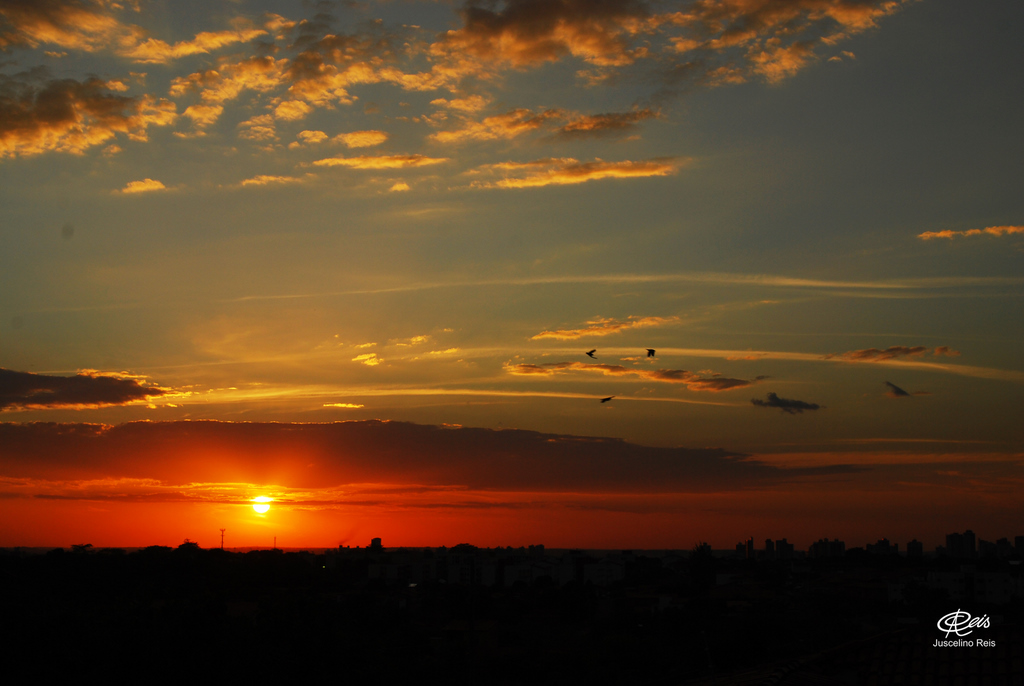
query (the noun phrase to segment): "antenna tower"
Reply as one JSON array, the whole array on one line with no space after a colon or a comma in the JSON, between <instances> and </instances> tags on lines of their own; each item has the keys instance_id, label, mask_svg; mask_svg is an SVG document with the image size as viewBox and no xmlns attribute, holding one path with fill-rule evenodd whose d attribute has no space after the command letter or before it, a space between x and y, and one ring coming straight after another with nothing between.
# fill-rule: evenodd
<instances>
[{"instance_id":1,"label":"antenna tower","mask_svg":"<svg viewBox=\"0 0 1024 686\"><path fill-rule=\"evenodd\" d=\"M224 534L226 530L226 529L222 528L220 529L221 535L221 550L224 550Z\"/></svg>"}]
</instances>

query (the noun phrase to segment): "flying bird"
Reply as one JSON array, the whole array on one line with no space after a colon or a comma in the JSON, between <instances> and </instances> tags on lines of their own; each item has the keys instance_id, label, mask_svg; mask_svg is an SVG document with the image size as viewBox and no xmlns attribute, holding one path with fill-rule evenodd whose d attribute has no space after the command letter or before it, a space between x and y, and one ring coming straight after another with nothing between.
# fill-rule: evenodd
<instances>
[{"instance_id":1,"label":"flying bird","mask_svg":"<svg viewBox=\"0 0 1024 686\"><path fill-rule=\"evenodd\" d=\"M595 355L593 354L596 352L596 348L586 352L585 354L590 357L594 359L596 359Z\"/></svg>"},{"instance_id":2,"label":"flying bird","mask_svg":"<svg viewBox=\"0 0 1024 686\"><path fill-rule=\"evenodd\" d=\"M611 397L607 397L600 400L601 403L605 403L613 399L616 396L609 396Z\"/></svg>"},{"instance_id":3,"label":"flying bird","mask_svg":"<svg viewBox=\"0 0 1024 686\"><path fill-rule=\"evenodd\" d=\"M655 349L646 349L647 353L647 357L651 358L655 356Z\"/></svg>"}]
</instances>

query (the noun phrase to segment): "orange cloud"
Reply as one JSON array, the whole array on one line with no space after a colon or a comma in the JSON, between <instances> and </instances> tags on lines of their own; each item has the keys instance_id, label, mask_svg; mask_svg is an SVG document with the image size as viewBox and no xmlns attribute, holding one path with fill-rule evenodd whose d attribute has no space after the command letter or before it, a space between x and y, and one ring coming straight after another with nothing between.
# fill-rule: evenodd
<instances>
[{"instance_id":1,"label":"orange cloud","mask_svg":"<svg viewBox=\"0 0 1024 686\"><path fill-rule=\"evenodd\" d=\"M951 239L958 237L963 237L983 235L1000 236L1013 234L1024 233L1024 226L994 226L981 229L974 229L962 231L955 231L947 230L935 232L931 231L921 233L917 237L923 240L928 240L940 238Z\"/></svg>"},{"instance_id":2,"label":"orange cloud","mask_svg":"<svg viewBox=\"0 0 1024 686\"><path fill-rule=\"evenodd\" d=\"M593 162L581 163L571 158L552 159L548 158L525 163L517 163L509 162L482 166L478 170L493 172L501 171L514 173L494 182L475 181L471 185L477 188L524 188L584 183L593 180L609 178L631 178L669 175L677 171L678 165L673 162L673 158L660 158L644 161L605 162L599 159Z\"/></svg>"},{"instance_id":3,"label":"orange cloud","mask_svg":"<svg viewBox=\"0 0 1024 686\"><path fill-rule=\"evenodd\" d=\"M371 147L378 145L384 142L388 139L388 134L382 131L372 130L367 130L336 135L331 141L342 143L349 148Z\"/></svg>"},{"instance_id":4,"label":"orange cloud","mask_svg":"<svg viewBox=\"0 0 1024 686\"><path fill-rule=\"evenodd\" d=\"M623 133L634 128L638 122L658 116L650 107L645 109L628 112L578 116L568 123L557 130L560 135L573 137L596 136Z\"/></svg>"},{"instance_id":5,"label":"orange cloud","mask_svg":"<svg viewBox=\"0 0 1024 686\"><path fill-rule=\"evenodd\" d=\"M269 92L282 85L285 79L284 72L287 60L276 60L271 57L255 57L235 63L224 64L218 69L195 73L172 80L170 90L171 97L181 97L191 92L198 92L202 104L191 105L184 113L193 119L196 125L201 128L214 124L223 111L223 103L234 99L247 89L261 93ZM278 119L301 119L309 109L305 103L286 103L279 104Z\"/></svg>"},{"instance_id":6,"label":"orange cloud","mask_svg":"<svg viewBox=\"0 0 1024 686\"><path fill-rule=\"evenodd\" d=\"M434 133L430 136L432 140L443 143L456 143L471 140L487 140L510 139L539 128L551 119L564 119L564 114L558 110L549 110L534 114L530 109L516 109L505 114L488 117L480 122L469 122L462 129Z\"/></svg>"},{"instance_id":7,"label":"orange cloud","mask_svg":"<svg viewBox=\"0 0 1024 686\"><path fill-rule=\"evenodd\" d=\"M248 186L261 186L273 184L287 184L300 183L307 180L307 178L301 177L271 176L272 175L259 175L242 181L239 185L243 187Z\"/></svg>"},{"instance_id":8,"label":"orange cloud","mask_svg":"<svg viewBox=\"0 0 1024 686\"><path fill-rule=\"evenodd\" d=\"M431 101L432 105L468 114L472 114L481 111L491 102L490 98L479 95L473 95L465 98L458 98L449 100L444 98L439 98Z\"/></svg>"},{"instance_id":9,"label":"orange cloud","mask_svg":"<svg viewBox=\"0 0 1024 686\"><path fill-rule=\"evenodd\" d=\"M365 354L361 354L353 358L352 361L361 363L368 366L375 366L381 364L384 360L376 355L375 353L367 353Z\"/></svg>"},{"instance_id":10,"label":"orange cloud","mask_svg":"<svg viewBox=\"0 0 1024 686\"><path fill-rule=\"evenodd\" d=\"M196 126L200 128L204 128L211 125L217 121L223 112L224 107L220 105L206 105L198 104L188 107L183 113L183 115L192 119Z\"/></svg>"},{"instance_id":11,"label":"orange cloud","mask_svg":"<svg viewBox=\"0 0 1024 686\"><path fill-rule=\"evenodd\" d=\"M53 80L40 87L0 75L0 158L33 155L53 151L83 154L88 148L108 142L120 132L134 140L146 141L148 126L161 126L173 123L177 115L175 104L145 96L138 98L110 93L105 82L94 78L81 82L71 79Z\"/></svg>"},{"instance_id":12,"label":"orange cloud","mask_svg":"<svg viewBox=\"0 0 1024 686\"><path fill-rule=\"evenodd\" d=\"M761 50L752 55L750 59L755 72L763 76L771 83L775 83L793 75L802 69L808 60L813 59L813 42L797 42L785 47L775 47L767 51Z\"/></svg>"},{"instance_id":13,"label":"orange cloud","mask_svg":"<svg viewBox=\"0 0 1024 686\"><path fill-rule=\"evenodd\" d=\"M323 142L328 138L327 134L322 131L316 131L304 130L299 133L298 136L302 143L311 144L315 144Z\"/></svg>"},{"instance_id":14,"label":"orange cloud","mask_svg":"<svg viewBox=\"0 0 1024 686\"><path fill-rule=\"evenodd\" d=\"M588 336L603 336L619 332L624 330L668 325L678 323L679 317L636 317L630 316L625 323L611 319L598 319L587 322L588 327L579 329L544 331L530 338L532 340L550 339L565 340L573 340Z\"/></svg>"},{"instance_id":15,"label":"orange cloud","mask_svg":"<svg viewBox=\"0 0 1024 686\"><path fill-rule=\"evenodd\" d=\"M279 104L274 111L274 116L278 119L286 121L296 121L304 118L312 111L312 107L301 101L286 101Z\"/></svg>"},{"instance_id":16,"label":"orange cloud","mask_svg":"<svg viewBox=\"0 0 1024 686\"><path fill-rule=\"evenodd\" d=\"M458 56L463 59L505 62L516 67L557 60L568 54L598 66L619 66L629 64L645 53L642 48L629 46L628 37L637 21L646 17L647 10L644 2L588 2L584 0L560 0L549 2L532 2L528 0L510 0L496 12L476 2L469 2L462 11L464 23L462 28L448 32L432 48L435 55Z\"/></svg>"},{"instance_id":17,"label":"orange cloud","mask_svg":"<svg viewBox=\"0 0 1024 686\"><path fill-rule=\"evenodd\" d=\"M143 180L132 181L127 184L120 192L124 194L129 194L156 191L159 190L166 190L166 186L161 182L157 180L147 178Z\"/></svg>"},{"instance_id":18,"label":"orange cloud","mask_svg":"<svg viewBox=\"0 0 1024 686\"><path fill-rule=\"evenodd\" d=\"M121 50L120 54L140 63L156 63L163 64L182 57L197 54L207 53L232 44L247 42L267 33L266 31L257 29L235 31L205 32L197 34L193 40L175 43L171 45L161 40L150 38L145 41Z\"/></svg>"},{"instance_id":19,"label":"orange cloud","mask_svg":"<svg viewBox=\"0 0 1024 686\"><path fill-rule=\"evenodd\" d=\"M260 115L239 123L238 127L240 130L239 135L244 138L256 141L260 141L277 140L274 117L268 114L266 115Z\"/></svg>"},{"instance_id":20,"label":"orange cloud","mask_svg":"<svg viewBox=\"0 0 1024 686\"><path fill-rule=\"evenodd\" d=\"M417 154L410 155L374 156L363 156L348 158L335 157L318 160L311 164L318 166L343 166L360 169L386 169L416 167L431 165L446 162L449 158L432 158Z\"/></svg>"},{"instance_id":21,"label":"orange cloud","mask_svg":"<svg viewBox=\"0 0 1024 686\"><path fill-rule=\"evenodd\" d=\"M234 44L251 40L268 32L261 29L245 29L198 33L192 40L170 44L157 38L147 38L142 28L120 22L109 10L120 9L120 5L99 0L6 0L0 6L0 16L4 21L0 27L0 49L8 47L25 47L34 48L44 43L87 52L110 50L123 57L142 63L165 63L184 56L206 53Z\"/></svg>"},{"instance_id":22,"label":"orange cloud","mask_svg":"<svg viewBox=\"0 0 1024 686\"><path fill-rule=\"evenodd\" d=\"M753 380L747 380L730 378L714 373L704 375L686 370L671 370L667 369L653 370L628 368L619 365L594 364L579 362L562 362L538 365L528 364L505 365L505 371L511 374L529 376L551 376L568 371L596 372L608 376L634 376L647 381L685 384L688 390L695 391L718 392L751 386L766 377L759 377Z\"/></svg>"},{"instance_id":23,"label":"orange cloud","mask_svg":"<svg viewBox=\"0 0 1024 686\"><path fill-rule=\"evenodd\" d=\"M873 348L824 355L822 359L838 359L856 362L877 362L907 357L913 357L920 356L927 352L928 348L924 346L909 347L905 346L892 346L884 350ZM942 350L949 350L943 346Z\"/></svg>"},{"instance_id":24,"label":"orange cloud","mask_svg":"<svg viewBox=\"0 0 1024 686\"><path fill-rule=\"evenodd\" d=\"M0 16L5 20L0 26L0 48L13 47L27 47L34 48L43 43L51 44L70 49L93 51L124 43L133 43L141 34L141 30L121 24L117 19L102 12L98 4L70 0L8 0L0 5Z\"/></svg>"}]
</instances>

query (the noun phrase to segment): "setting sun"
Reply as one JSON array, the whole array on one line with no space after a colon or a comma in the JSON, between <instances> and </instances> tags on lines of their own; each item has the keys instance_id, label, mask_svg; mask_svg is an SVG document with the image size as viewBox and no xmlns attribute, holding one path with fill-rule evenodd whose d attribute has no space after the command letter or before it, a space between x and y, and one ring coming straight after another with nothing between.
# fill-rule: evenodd
<instances>
[{"instance_id":1,"label":"setting sun","mask_svg":"<svg viewBox=\"0 0 1024 686\"><path fill-rule=\"evenodd\" d=\"M264 496L260 496L253 499L253 510L259 514L263 514L269 511L270 507L271 498Z\"/></svg>"}]
</instances>

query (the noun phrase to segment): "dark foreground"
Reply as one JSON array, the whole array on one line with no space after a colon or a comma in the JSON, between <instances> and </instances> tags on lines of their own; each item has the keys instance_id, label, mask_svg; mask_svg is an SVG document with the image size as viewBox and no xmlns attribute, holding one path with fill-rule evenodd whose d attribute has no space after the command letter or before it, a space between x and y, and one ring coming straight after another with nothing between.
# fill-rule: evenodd
<instances>
[{"instance_id":1,"label":"dark foreground","mask_svg":"<svg viewBox=\"0 0 1024 686\"><path fill-rule=\"evenodd\" d=\"M467 545L433 551L346 550L334 555L264 551L237 553L202 549L187 543L176 549L155 547L135 552L77 550L28 555L14 549L0 553L2 648L6 673L100 677L105 683L286 678L293 682L397 683L406 680L467 684L608 683L641 684L1024 684L1021 566L1014 560L909 559L899 556L847 555L832 559L768 560L716 559L704 551L649 557L642 553L617 555L608 565L581 554L564 556L557 571L537 576L551 556L539 550L478 550ZM934 644L958 638L939 630L936 621L957 609L989 620L951 647Z\"/></svg>"}]
</instances>

